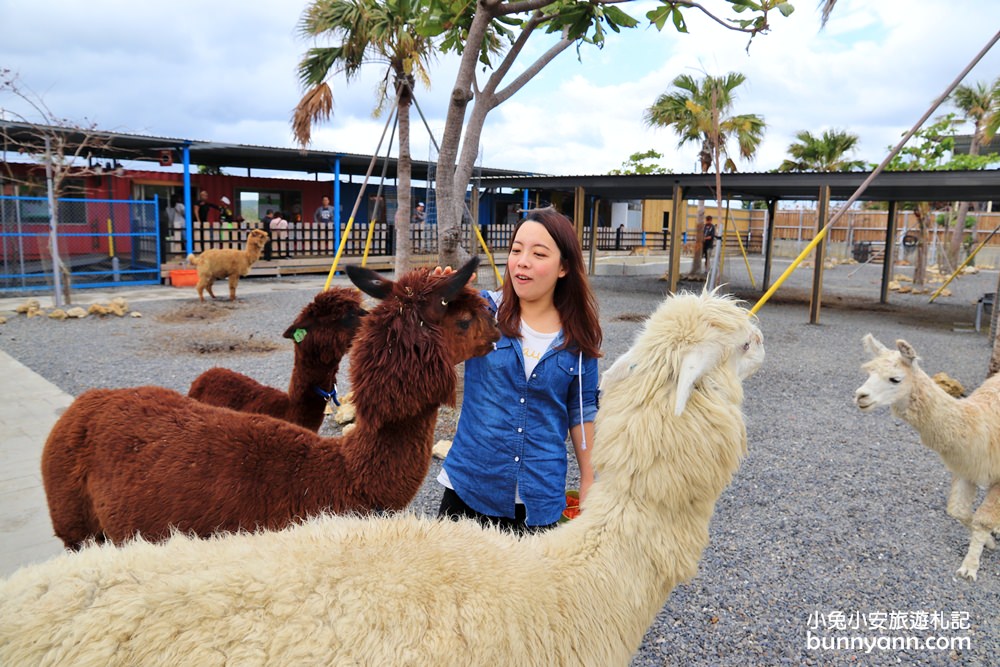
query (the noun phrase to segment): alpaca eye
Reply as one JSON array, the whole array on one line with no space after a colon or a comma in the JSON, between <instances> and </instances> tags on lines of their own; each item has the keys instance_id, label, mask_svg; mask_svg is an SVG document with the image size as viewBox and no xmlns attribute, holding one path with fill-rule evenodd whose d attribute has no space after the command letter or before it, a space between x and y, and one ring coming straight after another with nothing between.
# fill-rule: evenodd
<instances>
[{"instance_id":1,"label":"alpaca eye","mask_svg":"<svg viewBox=\"0 0 1000 667\"><path fill-rule=\"evenodd\" d=\"M748 351L750 347L750 342L748 341L746 342L745 342L742 348L744 352Z\"/></svg>"},{"instance_id":2,"label":"alpaca eye","mask_svg":"<svg viewBox=\"0 0 1000 667\"><path fill-rule=\"evenodd\" d=\"M464 331L469 329L472 323L471 319L466 320L457 320L457 324L460 329Z\"/></svg>"},{"instance_id":3,"label":"alpaca eye","mask_svg":"<svg viewBox=\"0 0 1000 667\"><path fill-rule=\"evenodd\" d=\"M895 377L895 376L889 378L889 382L893 384L899 384L903 381L901 377Z\"/></svg>"}]
</instances>

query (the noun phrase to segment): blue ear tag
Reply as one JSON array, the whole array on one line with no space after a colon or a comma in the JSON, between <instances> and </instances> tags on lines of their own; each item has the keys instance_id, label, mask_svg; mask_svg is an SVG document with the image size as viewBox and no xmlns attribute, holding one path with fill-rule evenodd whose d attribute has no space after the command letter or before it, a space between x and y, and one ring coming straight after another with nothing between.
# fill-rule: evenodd
<instances>
[{"instance_id":1,"label":"blue ear tag","mask_svg":"<svg viewBox=\"0 0 1000 667\"><path fill-rule=\"evenodd\" d=\"M301 328L297 328L293 333L293 339L296 344L301 343L306 336L308 330Z\"/></svg>"}]
</instances>

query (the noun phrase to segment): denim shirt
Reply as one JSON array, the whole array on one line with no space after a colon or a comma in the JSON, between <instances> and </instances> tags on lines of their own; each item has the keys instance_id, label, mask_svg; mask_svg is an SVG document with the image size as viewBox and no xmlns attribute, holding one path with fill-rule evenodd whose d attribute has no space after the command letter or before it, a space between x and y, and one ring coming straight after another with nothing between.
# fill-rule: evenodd
<instances>
[{"instance_id":1,"label":"denim shirt","mask_svg":"<svg viewBox=\"0 0 1000 667\"><path fill-rule=\"evenodd\" d=\"M521 339L502 336L492 353L465 361L464 398L455 436L444 465L450 483L463 502L482 514L513 518L515 514L515 493L519 494L526 507L526 524L546 525L557 522L565 506L565 485L567 466L566 440L570 426L593 421L597 411L598 364L596 359L583 357L581 414L579 354L575 348L555 350L564 340L561 332L526 380ZM489 302L494 293L483 293Z\"/></svg>"}]
</instances>

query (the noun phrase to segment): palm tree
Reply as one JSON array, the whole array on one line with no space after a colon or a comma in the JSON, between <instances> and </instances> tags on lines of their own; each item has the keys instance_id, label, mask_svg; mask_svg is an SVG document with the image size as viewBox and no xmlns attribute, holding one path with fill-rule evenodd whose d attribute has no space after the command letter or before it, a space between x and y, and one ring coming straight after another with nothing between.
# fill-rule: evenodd
<instances>
[{"instance_id":1,"label":"palm tree","mask_svg":"<svg viewBox=\"0 0 1000 667\"><path fill-rule=\"evenodd\" d=\"M786 159L778 168L778 172L834 172L851 171L863 168L866 164L863 160L847 160L846 155L855 149L859 140L858 136L846 130L825 130L821 136L816 136L808 131L800 131L796 136L797 142L788 146L788 153L794 159Z\"/></svg>"},{"instance_id":2,"label":"palm tree","mask_svg":"<svg viewBox=\"0 0 1000 667\"><path fill-rule=\"evenodd\" d=\"M381 111L389 98L389 84L397 105L399 141L395 271L398 276L410 268L411 167L410 140L410 115L415 77L419 77L425 85L429 84L427 65L434 52L433 42L415 31L414 24L421 7L419 0L314 0L304 12L299 25L300 34L309 40L324 36L336 43L332 46L314 46L308 50L298 66L299 82L306 91L294 111L292 125L295 138L303 147L311 141L312 122L330 119L335 101L327 77L342 72L348 81L356 77L363 66L377 64L388 68L378 92L376 110Z\"/></svg>"},{"instance_id":3,"label":"palm tree","mask_svg":"<svg viewBox=\"0 0 1000 667\"><path fill-rule=\"evenodd\" d=\"M707 76L700 81L687 74L678 75L671 83L673 90L663 94L644 112L644 121L648 126L671 127L680 138L679 146L693 141L700 145L699 160L703 174L716 165L716 200L721 201L721 183L720 170L736 171L735 163L729 156L727 145L730 139L736 139L740 158L749 160L753 157L763 137L765 126L763 118L753 114L729 115L735 101L734 90L745 81L745 75L734 71L720 77ZM705 207L703 199L699 204L696 237L698 248L702 246ZM701 273L701 252L694 252L691 274Z\"/></svg>"},{"instance_id":4,"label":"palm tree","mask_svg":"<svg viewBox=\"0 0 1000 667\"><path fill-rule=\"evenodd\" d=\"M973 85L958 85L952 96L953 103L962 113L966 120L972 121L974 126L969 148L969 155L979 155L981 146L990 142L1000 126L1000 77L990 85L980 82ZM961 202L958 207L956 223L948 245L947 258L952 267L958 266L958 257L965 234L966 217L969 210L969 202Z\"/></svg>"}]
</instances>

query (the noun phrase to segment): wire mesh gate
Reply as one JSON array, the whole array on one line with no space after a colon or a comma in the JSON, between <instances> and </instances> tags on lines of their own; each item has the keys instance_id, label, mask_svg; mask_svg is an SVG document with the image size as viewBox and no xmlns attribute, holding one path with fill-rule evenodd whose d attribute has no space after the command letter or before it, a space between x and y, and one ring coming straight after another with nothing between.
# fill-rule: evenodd
<instances>
[{"instance_id":1,"label":"wire mesh gate","mask_svg":"<svg viewBox=\"0 0 1000 667\"><path fill-rule=\"evenodd\" d=\"M158 232L158 201L61 198L56 201L56 223L57 253L63 269L63 278L70 280L73 288L90 288L127 285L159 284L160 280L160 236ZM1 195L0 200L0 292L15 292L51 289L54 282L53 252L50 240L51 222L47 198Z\"/></svg>"}]
</instances>

